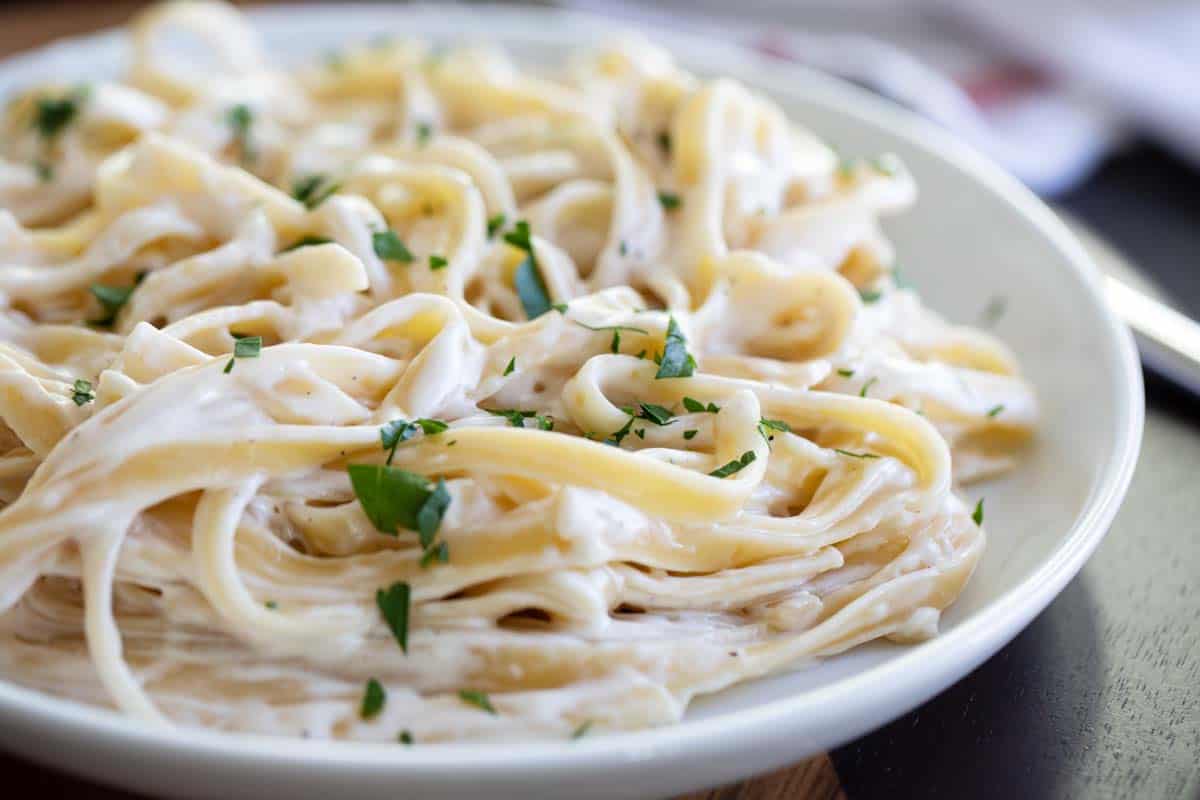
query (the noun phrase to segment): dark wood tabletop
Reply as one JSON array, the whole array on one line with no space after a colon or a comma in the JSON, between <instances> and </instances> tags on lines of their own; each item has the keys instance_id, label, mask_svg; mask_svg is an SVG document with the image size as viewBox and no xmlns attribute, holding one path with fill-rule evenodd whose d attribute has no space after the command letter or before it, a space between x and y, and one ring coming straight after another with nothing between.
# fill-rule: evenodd
<instances>
[{"instance_id":1,"label":"dark wood tabletop","mask_svg":"<svg viewBox=\"0 0 1200 800\"><path fill-rule=\"evenodd\" d=\"M994 657L938 697L879 730L825 755L741 784L694 795L690 800L772 800L849 797L1002 798L1200 798L1200 447L1200 401L1147 376L1148 421L1141 459L1126 502L1106 539L1078 577L1024 632ZM1180 308L1200 317L1200 174L1150 145L1135 144L1061 202L1153 276ZM139 2L9 3L0 7L0 56L63 36L122 22ZM104 800L128 796L0 755L6 786L30 786L38 796Z\"/></svg>"}]
</instances>

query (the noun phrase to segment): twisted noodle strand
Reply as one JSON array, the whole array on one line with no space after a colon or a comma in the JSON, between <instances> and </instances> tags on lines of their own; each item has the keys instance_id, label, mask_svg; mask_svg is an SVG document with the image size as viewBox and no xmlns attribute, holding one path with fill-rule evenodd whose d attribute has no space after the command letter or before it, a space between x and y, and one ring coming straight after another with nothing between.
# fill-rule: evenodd
<instances>
[{"instance_id":1,"label":"twisted noodle strand","mask_svg":"<svg viewBox=\"0 0 1200 800\"><path fill-rule=\"evenodd\" d=\"M551 74L525 74L499 50L376 40L290 73L276 69L243 19L218 2L170 2L132 23L132 69L125 83L34 87L9 103L0 130L0 671L7 679L129 713L152 723L387 741L406 728L420 741L569 735L586 722L603 731L676 722L694 697L876 639L926 639L979 560L986 536L955 485L1009 469L1037 419L1036 402L1011 353L991 335L945 323L900 282L878 220L912 203L916 185L897 159L842 159L764 98L730 80L699 81L642 38L625 36ZM448 497L434 530L383 533L349 465L399 469ZM375 596L402 581L409 587L405 650ZM379 714L359 715L364 682L374 677L388 692ZM190 59L163 46L191 36ZM405 434L385 449L383 432Z\"/></svg>"}]
</instances>

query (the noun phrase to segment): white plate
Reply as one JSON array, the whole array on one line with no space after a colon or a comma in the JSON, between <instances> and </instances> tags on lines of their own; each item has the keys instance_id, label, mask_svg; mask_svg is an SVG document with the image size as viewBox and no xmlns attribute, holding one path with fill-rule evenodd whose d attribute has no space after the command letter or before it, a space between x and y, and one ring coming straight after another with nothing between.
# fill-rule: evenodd
<instances>
[{"instance_id":1,"label":"white plate","mask_svg":"<svg viewBox=\"0 0 1200 800\"><path fill-rule=\"evenodd\" d=\"M559 743L419 746L411 748L220 734L190 729L152 730L112 712L85 707L0 682L0 743L35 760L133 789L177 796L324 798L558 797L655 797L720 784L782 765L856 737L916 706L971 670L1019 632L1074 576L1104 534L1126 490L1138 454L1143 418L1141 374L1128 333L1103 305L1096 270L1079 244L1047 208L1014 180L939 130L851 86L715 42L655 30L655 40L673 50L684 65L702 74L733 76L771 95L793 117L852 155L895 151L909 164L922 191L917 208L887 225L907 274L932 306L958 321L973 322L992 297L1005 296L1008 310L996 330L1015 350L1038 391L1045 417L1036 445L1015 475L969 492L986 498L990 541L980 567L963 595L945 616L942 636L916 647L870 645L805 670L746 685L697 702L680 726ZM384 32L441 39L488 38L506 44L521 60L556 61L572 50L597 43L615 24L576 14L535 9L341 6L273 8L251 14L272 49L285 61L314 56L329 48ZM119 74L124 54L123 36L105 32L27 54L0 65L0 96L39 80Z\"/></svg>"}]
</instances>

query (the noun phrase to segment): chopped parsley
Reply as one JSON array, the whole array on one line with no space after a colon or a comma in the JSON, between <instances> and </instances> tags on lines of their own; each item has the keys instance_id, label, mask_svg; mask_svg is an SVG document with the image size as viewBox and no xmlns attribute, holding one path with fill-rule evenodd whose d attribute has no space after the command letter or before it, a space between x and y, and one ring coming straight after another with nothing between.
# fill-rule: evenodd
<instances>
[{"instance_id":1,"label":"chopped parsley","mask_svg":"<svg viewBox=\"0 0 1200 800\"><path fill-rule=\"evenodd\" d=\"M719 413L720 408L711 402L706 405L691 397L685 396L682 401L685 408L688 412L695 413Z\"/></svg>"},{"instance_id":2,"label":"chopped parsley","mask_svg":"<svg viewBox=\"0 0 1200 800\"><path fill-rule=\"evenodd\" d=\"M386 589L377 589L376 594L376 605L403 652L407 653L407 643L411 601L411 590L409 584L405 582L396 582Z\"/></svg>"},{"instance_id":3,"label":"chopped parsley","mask_svg":"<svg viewBox=\"0 0 1200 800\"><path fill-rule=\"evenodd\" d=\"M571 736L571 740L577 740L583 738L588 732L593 725L593 721L589 719L580 724L573 732Z\"/></svg>"},{"instance_id":4,"label":"chopped parsley","mask_svg":"<svg viewBox=\"0 0 1200 800\"><path fill-rule=\"evenodd\" d=\"M872 377L861 388L859 396L863 398L867 397L868 390L873 384L877 382L877 377Z\"/></svg>"},{"instance_id":5,"label":"chopped parsley","mask_svg":"<svg viewBox=\"0 0 1200 800\"><path fill-rule=\"evenodd\" d=\"M654 423L660 426L671 424L673 416L670 410L660 405L649 403L639 403L640 411L636 416Z\"/></svg>"},{"instance_id":6,"label":"chopped parsley","mask_svg":"<svg viewBox=\"0 0 1200 800\"><path fill-rule=\"evenodd\" d=\"M420 560L420 564L421 568L428 568L433 562L447 563L449 559L449 550L448 545L445 541L441 541L425 550Z\"/></svg>"},{"instance_id":7,"label":"chopped parsley","mask_svg":"<svg viewBox=\"0 0 1200 800\"><path fill-rule=\"evenodd\" d=\"M284 253L296 250L305 247L331 243L334 241L327 237L312 235L307 235L280 251L280 253Z\"/></svg>"},{"instance_id":8,"label":"chopped parsley","mask_svg":"<svg viewBox=\"0 0 1200 800\"><path fill-rule=\"evenodd\" d=\"M487 409L488 413L506 418L512 427L521 428L526 428L524 423L526 419L533 419L536 428L540 430L552 431L554 426L554 418L548 415L544 416L540 415L535 411L512 409L503 409L499 410Z\"/></svg>"},{"instance_id":9,"label":"chopped parsley","mask_svg":"<svg viewBox=\"0 0 1200 800\"><path fill-rule=\"evenodd\" d=\"M870 453L857 453L838 448L834 448L834 452L841 454L841 455L860 459L876 459L880 456Z\"/></svg>"},{"instance_id":10,"label":"chopped parsley","mask_svg":"<svg viewBox=\"0 0 1200 800\"><path fill-rule=\"evenodd\" d=\"M44 140L50 141L56 138L78 115L82 105L89 93L87 86L81 86L61 97L42 97L37 100L32 125Z\"/></svg>"},{"instance_id":11,"label":"chopped parsley","mask_svg":"<svg viewBox=\"0 0 1200 800\"><path fill-rule=\"evenodd\" d=\"M669 156L672 148L672 141L669 131L663 130L658 133L656 140L665 157Z\"/></svg>"},{"instance_id":12,"label":"chopped parsley","mask_svg":"<svg viewBox=\"0 0 1200 800\"><path fill-rule=\"evenodd\" d=\"M516 360L514 355L508 363L504 371L503 372L503 376L507 376L513 373L516 367Z\"/></svg>"},{"instance_id":13,"label":"chopped parsley","mask_svg":"<svg viewBox=\"0 0 1200 800\"><path fill-rule=\"evenodd\" d=\"M628 248L627 244L624 239L619 242L619 256L626 256L628 252Z\"/></svg>"},{"instance_id":14,"label":"chopped parsley","mask_svg":"<svg viewBox=\"0 0 1200 800\"><path fill-rule=\"evenodd\" d=\"M854 376L854 370L841 368L836 371L840 376L849 378Z\"/></svg>"},{"instance_id":15,"label":"chopped parsley","mask_svg":"<svg viewBox=\"0 0 1200 800\"><path fill-rule=\"evenodd\" d=\"M691 377L697 364L691 354L687 352L685 338L673 316L670 317L665 339L665 346L655 379L668 378Z\"/></svg>"},{"instance_id":16,"label":"chopped parsley","mask_svg":"<svg viewBox=\"0 0 1200 800\"><path fill-rule=\"evenodd\" d=\"M352 486L365 514L379 532L396 537L398 527L417 531L423 548L428 548L432 543L451 498L442 479L434 486L423 476L394 467L383 465L352 464L347 467Z\"/></svg>"},{"instance_id":17,"label":"chopped parsley","mask_svg":"<svg viewBox=\"0 0 1200 800\"><path fill-rule=\"evenodd\" d=\"M90 381L83 379L78 379L74 381L72 399L77 406L82 406L95 400L96 396Z\"/></svg>"},{"instance_id":18,"label":"chopped parsley","mask_svg":"<svg viewBox=\"0 0 1200 800\"><path fill-rule=\"evenodd\" d=\"M386 463L390 465L394 457L395 451L399 443L409 440L420 430L427 435L435 435L443 432L449 428L448 423L435 419L421 418L411 422L403 419L392 420L381 427L380 434L383 448L390 452Z\"/></svg>"},{"instance_id":19,"label":"chopped parsley","mask_svg":"<svg viewBox=\"0 0 1200 800\"><path fill-rule=\"evenodd\" d=\"M394 230L388 229L372 234L372 245L375 253L381 260L409 263L415 258Z\"/></svg>"},{"instance_id":20,"label":"chopped parsley","mask_svg":"<svg viewBox=\"0 0 1200 800\"><path fill-rule=\"evenodd\" d=\"M431 138L433 133L432 125L426 121L418 122L415 129L417 142L418 146L425 146Z\"/></svg>"},{"instance_id":21,"label":"chopped parsley","mask_svg":"<svg viewBox=\"0 0 1200 800\"><path fill-rule=\"evenodd\" d=\"M740 458L732 460L719 468L709 473L709 475L714 477L723 478L736 473L756 460L756 454L752 451L747 451L742 454Z\"/></svg>"},{"instance_id":22,"label":"chopped parsley","mask_svg":"<svg viewBox=\"0 0 1200 800\"><path fill-rule=\"evenodd\" d=\"M979 324L985 327L992 327L1003 317L1007 309L1007 298L1003 296L995 296L990 299L985 307L980 314L979 319Z\"/></svg>"},{"instance_id":23,"label":"chopped parsley","mask_svg":"<svg viewBox=\"0 0 1200 800\"><path fill-rule=\"evenodd\" d=\"M679 194L663 191L658 191L658 198L661 205L665 210L670 211L678 209L682 204L682 199Z\"/></svg>"},{"instance_id":24,"label":"chopped parsley","mask_svg":"<svg viewBox=\"0 0 1200 800\"><path fill-rule=\"evenodd\" d=\"M319 173L306 176L297 180L293 185L292 196L310 210L314 209L341 188L340 183L333 180L326 175Z\"/></svg>"},{"instance_id":25,"label":"chopped parsley","mask_svg":"<svg viewBox=\"0 0 1200 800\"><path fill-rule=\"evenodd\" d=\"M523 219L515 223L515 228L504 235L505 242L514 247L523 251L526 255L514 272L514 285L528 319L536 319L553 308L552 304L537 261L531 237L529 223Z\"/></svg>"},{"instance_id":26,"label":"chopped parsley","mask_svg":"<svg viewBox=\"0 0 1200 800\"><path fill-rule=\"evenodd\" d=\"M429 265L430 269L435 271L447 267L449 262L445 257L435 254L431 254L429 257Z\"/></svg>"},{"instance_id":27,"label":"chopped parsley","mask_svg":"<svg viewBox=\"0 0 1200 800\"><path fill-rule=\"evenodd\" d=\"M265 607L269 610L278 610L278 603L273 600L269 600L265 602Z\"/></svg>"},{"instance_id":28,"label":"chopped parsley","mask_svg":"<svg viewBox=\"0 0 1200 800\"><path fill-rule=\"evenodd\" d=\"M255 160L256 154L252 144L250 131L253 123L253 111L245 104L237 104L226 111L225 120L232 131L233 140L238 146L240 160L243 165L247 164Z\"/></svg>"},{"instance_id":29,"label":"chopped parsley","mask_svg":"<svg viewBox=\"0 0 1200 800\"><path fill-rule=\"evenodd\" d=\"M625 425L610 436L604 443L619 447L624 438L629 434L635 418L631 415Z\"/></svg>"},{"instance_id":30,"label":"chopped parsley","mask_svg":"<svg viewBox=\"0 0 1200 800\"><path fill-rule=\"evenodd\" d=\"M475 706L488 713L494 715L498 713L492 704L487 693L477 690L464 689L458 691L458 697L465 703Z\"/></svg>"},{"instance_id":31,"label":"chopped parsley","mask_svg":"<svg viewBox=\"0 0 1200 800\"><path fill-rule=\"evenodd\" d=\"M54 176L54 169L53 165L46 161L40 159L33 162L33 168L40 182L47 183L53 180Z\"/></svg>"},{"instance_id":32,"label":"chopped parsley","mask_svg":"<svg viewBox=\"0 0 1200 800\"><path fill-rule=\"evenodd\" d=\"M226 365L223 371L227 374L231 372L234 366L236 359L243 358L256 358L260 356L262 344L262 336L241 336L236 338L233 356Z\"/></svg>"},{"instance_id":33,"label":"chopped parsley","mask_svg":"<svg viewBox=\"0 0 1200 800\"><path fill-rule=\"evenodd\" d=\"M645 428L640 428L633 432L637 435L639 439L645 439Z\"/></svg>"},{"instance_id":34,"label":"chopped parsley","mask_svg":"<svg viewBox=\"0 0 1200 800\"><path fill-rule=\"evenodd\" d=\"M398 742L407 746L411 746L414 742L414 738L412 734L409 730L405 729L400 732L397 738Z\"/></svg>"},{"instance_id":35,"label":"chopped parsley","mask_svg":"<svg viewBox=\"0 0 1200 800\"><path fill-rule=\"evenodd\" d=\"M92 325L107 327L113 324L120 310L128 301L141 278L135 284L128 287L120 287L101 284L92 284L89 288L90 293L99 301L105 313L103 317L89 321Z\"/></svg>"},{"instance_id":36,"label":"chopped parsley","mask_svg":"<svg viewBox=\"0 0 1200 800\"><path fill-rule=\"evenodd\" d=\"M381 712L386 701L386 692L378 680L372 677L367 681L360 709L360 717L365 720L372 719Z\"/></svg>"},{"instance_id":37,"label":"chopped parsley","mask_svg":"<svg viewBox=\"0 0 1200 800\"><path fill-rule=\"evenodd\" d=\"M506 217L505 213L498 213L487 220L487 236L490 240L505 225Z\"/></svg>"},{"instance_id":38,"label":"chopped parsley","mask_svg":"<svg viewBox=\"0 0 1200 800\"><path fill-rule=\"evenodd\" d=\"M774 435L767 431L786 432L791 432L790 425L783 421L764 418L761 418L757 426L759 433L768 443L774 439Z\"/></svg>"},{"instance_id":39,"label":"chopped parsley","mask_svg":"<svg viewBox=\"0 0 1200 800\"><path fill-rule=\"evenodd\" d=\"M875 289L859 289L858 292L862 301L867 304L872 304L878 301L882 296L882 292Z\"/></svg>"},{"instance_id":40,"label":"chopped parsley","mask_svg":"<svg viewBox=\"0 0 1200 800\"><path fill-rule=\"evenodd\" d=\"M683 432L683 438L686 440L691 440L697 435L698 431L697 429L690 429Z\"/></svg>"},{"instance_id":41,"label":"chopped parsley","mask_svg":"<svg viewBox=\"0 0 1200 800\"><path fill-rule=\"evenodd\" d=\"M614 330L612 336L610 343L610 352L614 354L618 354L620 349L620 330Z\"/></svg>"},{"instance_id":42,"label":"chopped parsley","mask_svg":"<svg viewBox=\"0 0 1200 800\"><path fill-rule=\"evenodd\" d=\"M993 418L1000 414L1006 407L1002 404L998 404L990 409L985 413L988 418Z\"/></svg>"},{"instance_id":43,"label":"chopped parsley","mask_svg":"<svg viewBox=\"0 0 1200 800\"><path fill-rule=\"evenodd\" d=\"M971 517L977 526L981 526L984 518L984 501L982 497L977 503Z\"/></svg>"}]
</instances>

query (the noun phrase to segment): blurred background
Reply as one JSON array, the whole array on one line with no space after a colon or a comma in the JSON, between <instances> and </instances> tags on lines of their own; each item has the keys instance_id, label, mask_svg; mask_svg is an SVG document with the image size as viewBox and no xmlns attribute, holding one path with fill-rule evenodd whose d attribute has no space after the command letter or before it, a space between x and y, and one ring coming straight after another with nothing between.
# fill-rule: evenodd
<instances>
[{"instance_id":1,"label":"blurred background","mask_svg":"<svg viewBox=\"0 0 1200 800\"><path fill-rule=\"evenodd\" d=\"M1182 311L1200 315L1200 0L734 0L537 0L536 5L572 7L648 25L685 29L734 40L783 60L794 60L843 77L889 97L938 122L998 162L1070 216L1087 224L1142 269ZM79 0L16 2L0 2L9 23L0 30L0 53L12 53L59 37L121 23L146 2Z\"/></svg>"}]
</instances>

